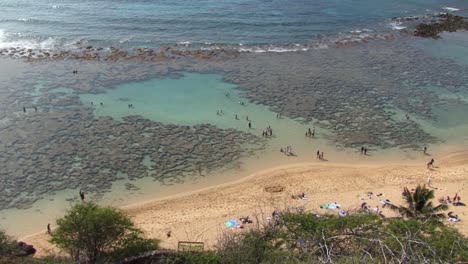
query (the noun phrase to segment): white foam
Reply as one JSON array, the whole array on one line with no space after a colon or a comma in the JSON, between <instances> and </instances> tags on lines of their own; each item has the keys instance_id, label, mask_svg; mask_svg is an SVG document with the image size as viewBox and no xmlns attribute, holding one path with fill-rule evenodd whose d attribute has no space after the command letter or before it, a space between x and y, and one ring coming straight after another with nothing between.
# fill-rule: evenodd
<instances>
[{"instance_id":1,"label":"white foam","mask_svg":"<svg viewBox=\"0 0 468 264\"><path fill-rule=\"evenodd\" d=\"M460 9L452 7L443 7L442 9L452 12L459 11Z\"/></svg>"},{"instance_id":2,"label":"white foam","mask_svg":"<svg viewBox=\"0 0 468 264\"><path fill-rule=\"evenodd\" d=\"M43 41L32 40L30 39L12 40L8 40L8 36L14 34L9 34L4 31L5 30L0 29L0 49L16 48L17 47L27 49L34 49L51 50L55 48L56 42L53 38L49 38Z\"/></svg>"},{"instance_id":3,"label":"white foam","mask_svg":"<svg viewBox=\"0 0 468 264\"><path fill-rule=\"evenodd\" d=\"M177 42L177 46L178 45L188 46L191 45L191 42L189 41L180 41L182 42Z\"/></svg>"},{"instance_id":4,"label":"white foam","mask_svg":"<svg viewBox=\"0 0 468 264\"><path fill-rule=\"evenodd\" d=\"M401 30L406 28L407 27L401 26L403 24L400 22L392 21L394 22L390 22L390 25L393 30Z\"/></svg>"},{"instance_id":5,"label":"white foam","mask_svg":"<svg viewBox=\"0 0 468 264\"><path fill-rule=\"evenodd\" d=\"M131 37L130 37L128 38L127 38L119 40L119 43L123 44L124 43L128 43L131 39Z\"/></svg>"},{"instance_id":6,"label":"white foam","mask_svg":"<svg viewBox=\"0 0 468 264\"><path fill-rule=\"evenodd\" d=\"M249 48L239 48L239 51L242 52L264 53L268 52L279 53L291 52L306 51L310 49L306 47L291 48L279 47L270 47L266 48L256 47L251 47Z\"/></svg>"}]
</instances>

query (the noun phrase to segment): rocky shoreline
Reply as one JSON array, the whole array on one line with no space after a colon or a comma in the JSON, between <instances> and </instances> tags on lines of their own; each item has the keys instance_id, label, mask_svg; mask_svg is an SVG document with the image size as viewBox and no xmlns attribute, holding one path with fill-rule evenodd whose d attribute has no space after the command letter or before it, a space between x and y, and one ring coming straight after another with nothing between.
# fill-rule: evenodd
<instances>
[{"instance_id":1,"label":"rocky shoreline","mask_svg":"<svg viewBox=\"0 0 468 264\"><path fill-rule=\"evenodd\" d=\"M459 30L468 30L468 21L466 17L446 13L444 14L440 14L436 16L430 23L422 23L416 26L416 28L414 32L414 36L423 37L428 37L436 39L440 37L440 33L445 32L455 32Z\"/></svg>"}]
</instances>

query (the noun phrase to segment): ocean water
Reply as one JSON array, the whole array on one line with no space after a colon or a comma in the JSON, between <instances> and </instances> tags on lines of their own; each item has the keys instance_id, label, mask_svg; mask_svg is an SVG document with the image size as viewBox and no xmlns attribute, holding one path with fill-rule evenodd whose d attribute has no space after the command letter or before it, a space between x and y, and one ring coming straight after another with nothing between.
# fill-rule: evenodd
<instances>
[{"instance_id":1,"label":"ocean water","mask_svg":"<svg viewBox=\"0 0 468 264\"><path fill-rule=\"evenodd\" d=\"M398 32L410 25L391 22L392 17L421 16L442 12L467 15L468 3L459 0L363 1L282 0L224 1L88 0L84 1L66 0L2 0L0 4L0 49L17 48L70 51L87 44L100 48L118 47L124 50L169 46L179 48L233 47L243 52L235 57L204 60L188 56L155 62L123 60L115 62L77 59L28 61L18 58L0 57L0 170L0 225L13 235L22 236L38 232L58 217L73 203L78 201L78 189L86 189L88 198L103 204L122 205L194 190L234 180L271 167L306 162L324 162L362 164L389 162L419 162L424 165L428 157L420 153L424 145L435 158L449 152L463 150L468 146L468 53L466 32L446 33L439 40L415 38ZM317 49L306 48L327 39L361 40L346 46L319 45ZM215 167L205 166L198 173L193 167L204 162L196 157L201 156L210 163L223 162ZM369 34L392 35L396 38L367 38ZM287 156L279 151L291 145L294 155ZM324 151L326 162L316 159L316 150ZM266 138L261 133L271 126L274 135ZM359 155L361 145L369 148L369 156ZM309 128L317 130L314 138L304 136ZM197 147L203 150L192 155L183 156ZM198 126L205 126L196 133L192 133Z\"/></svg>"},{"instance_id":2,"label":"ocean water","mask_svg":"<svg viewBox=\"0 0 468 264\"><path fill-rule=\"evenodd\" d=\"M465 12L466 3L458 0L429 1L425 0L400 0L396 1L374 0L362 0L358 1L348 0L294 0L290 1L280 0L246 0L236 1L190 0L186 1L126 0L88 0L84 1L72 0L2 0L0 4L0 48L20 46L22 47L46 49L69 47L79 41L102 47L158 47L163 45L216 43L229 44L268 44L277 45L294 43L305 44L316 38L365 29L379 31L393 30L389 20L393 17L411 16L442 12L447 12L445 8L450 7Z\"/></svg>"}]
</instances>

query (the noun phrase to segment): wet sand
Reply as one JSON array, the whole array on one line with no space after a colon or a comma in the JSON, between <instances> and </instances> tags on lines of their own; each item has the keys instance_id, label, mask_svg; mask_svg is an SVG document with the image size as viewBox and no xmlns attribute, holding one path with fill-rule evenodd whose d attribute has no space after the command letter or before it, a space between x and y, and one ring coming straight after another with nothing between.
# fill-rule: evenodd
<instances>
[{"instance_id":1,"label":"wet sand","mask_svg":"<svg viewBox=\"0 0 468 264\"><path fill-rule=\"evenodd\" d=\"M197 191L131 205L122 208L149 237L161 239L161 247L176 249L178 241L201 241L209 248L213 247L220 236L227 232L242 232L242 229L227 229L222 222L242 216L257 218L262 222L275 210L298 207L312 212L337 214L338 210L324 210L319 208L319 204L338 202L344 210L353 210L359 208L361 203L365 200L371 207L380 206L380 199L388 199L396 205L402 204L401 191L404 186L414 187L418 184L424 184L431 176L436 198L448 196L452 197L457 193L466 204L468 192L468 152L457 152L439 158L435 156L435 168L431 170L426 168L426 156L414 161L383 163L378 164L361 162L355 165L329 162L313 162L289 165L256 173L237 181ZM44 233L29 236L21 239L34 245L38 250L38 255L42 255L50 251L57 252L47 241L48 236ZM468 236L467 207L450 206L449 211L453 211L461 218L461 222L451 224ZM278 193L266 192L265 187L281 186L284 190ZM295 200L290 197L303 192L307 195L308 200ZM376 195L382 192L382 196L369 199L366 193L370 191ZM385 207L382 213L387 216L395 215ZM166 233L169 229L172 233L171 238L167 238Z\"/></svg>"}]
</instances>

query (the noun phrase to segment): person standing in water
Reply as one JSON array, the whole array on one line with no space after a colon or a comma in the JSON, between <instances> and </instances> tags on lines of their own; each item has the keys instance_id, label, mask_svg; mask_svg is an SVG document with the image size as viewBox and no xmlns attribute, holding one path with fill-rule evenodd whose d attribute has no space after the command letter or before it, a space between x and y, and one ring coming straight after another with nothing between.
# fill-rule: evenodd
<instances>
[{"instance_id":1,"label":"person standing in water","mask_svg":"<svg viewBox=\"0 0 468 264\"><path fill-rule=\"evenodd\" d=\"M252 127L251 122L249 122L248 125L249 129L253 128Z\"/></svg>"},{"instance_id":2,"label":"person standing in water","mask_svg":"<svg viewBox=\"0 0 468 264\"><path fill-rule=\"evenodd\" d=\"M85 195L84 191L80 189L79 194L82 201L84 202L85 196Z\"/></svg>"},{"instance_id":3,"label":"person standing in water","mask_svg":"<svg viewBox=\"0 0 468 264\"><path fill-rule=\"evenodd\" d=\"M424 154L428 153L427 152L427 146L424 146L423 151Z\"/></svg>"},{"instance_id":4,"label":"person standing in water","mask_svg":"<svg viewBox=\"0 0 468 264\"><path fill-rule=\"evenodd\" d=\"M23 107L23 112L26 112L26 107Z\"/></svg>"}]
</instances>

